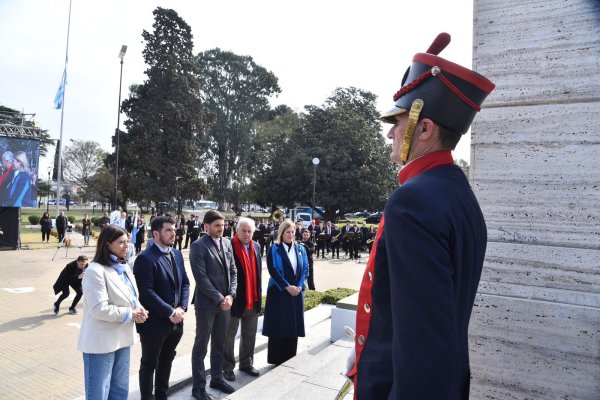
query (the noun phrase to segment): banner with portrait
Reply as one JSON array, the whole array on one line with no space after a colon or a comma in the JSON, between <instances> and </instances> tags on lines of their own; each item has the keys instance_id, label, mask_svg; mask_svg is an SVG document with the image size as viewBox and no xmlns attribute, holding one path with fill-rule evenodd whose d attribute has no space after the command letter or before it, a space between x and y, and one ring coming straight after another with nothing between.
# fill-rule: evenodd
<instances>
[{"instance_id":1,"label":"banner with portrait","mask_svg":"<svg viewBox=\"0 0 600 400\"><path fill-rule=\"evenodd\" d=\"M0 149L1 165L0 172L0 206L5 207L37 207L37 184L39 160L39 140L0 136Z\"/></svg>"}]
</instances>

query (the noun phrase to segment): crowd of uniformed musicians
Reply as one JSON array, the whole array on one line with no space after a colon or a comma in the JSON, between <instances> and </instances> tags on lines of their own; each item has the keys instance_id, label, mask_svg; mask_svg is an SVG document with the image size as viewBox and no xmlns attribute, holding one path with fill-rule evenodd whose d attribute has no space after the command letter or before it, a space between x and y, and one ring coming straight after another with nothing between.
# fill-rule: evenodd
<instances>
[{"instance_id":1,"label":"crowd of uniformed musicians","mask_svg":"<svg viewBox=\"0 0 600 400\"><path fill-rule=\"evenodd\" d=\"M305 244L309 257L315 255L317 259L322 258L340 259L340 248L343 252L342 259L360 260L360 252L370 252L377 229L375 225L368 226L364 222L360 227L357 222L346 221L345 225L335 224L330 221L322 221L316 218L306 228L303 221L296 221L296 227L295 240L301 244ZM189 219L185 220L185 216L181 215L176 219L177 235L176 246L178 243L180 251L182 243L186 249L189 244L204 234L202 224L198 215L191 214ZM253 218L256 223L256 229L252 239L260 244L262 256L273 242L279 228L280 220L274 220L270 218ZM225 221L225 228L223 236L230 238L235 235L236 219ZM301 234L306 230L310 233L309 239L312 245L307 246Z\"/></svg>"}]
</instances>

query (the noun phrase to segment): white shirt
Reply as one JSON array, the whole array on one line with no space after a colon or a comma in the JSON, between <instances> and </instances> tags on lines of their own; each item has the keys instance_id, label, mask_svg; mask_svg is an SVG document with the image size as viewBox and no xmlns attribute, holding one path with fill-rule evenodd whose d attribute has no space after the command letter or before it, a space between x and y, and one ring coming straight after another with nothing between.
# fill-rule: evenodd
<instances>
[{"instance_id":1,"label":"white shirt","mask_svg":"<svg viewBox=\"0 0 600 400\"><path fill-rule=\"evenodd\" d=\"M295 247L292 243L292 247L290 250L290 246L289 246L284 242L282 242L283 245L289 260L290 260L294 274L296 274L297 270L297 263L298 265L297 257L295 249Z\"/></svg>"}]
</instances>

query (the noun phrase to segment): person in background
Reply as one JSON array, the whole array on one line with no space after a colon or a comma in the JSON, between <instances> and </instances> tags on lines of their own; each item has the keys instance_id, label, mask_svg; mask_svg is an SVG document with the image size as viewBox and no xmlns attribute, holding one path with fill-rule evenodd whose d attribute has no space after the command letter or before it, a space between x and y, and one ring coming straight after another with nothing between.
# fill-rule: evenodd
<instances>
[{"instance_id":1,"label":"person in background","mask_svg":"<svg viewBox=\"0 0 600 400\"><path fill-rule=\"evenodd\" d=\"M42 242L49 242L49 238L51 233L52 226L52 222L47 212L44 212L44 213L40 220L41 229L42 237Z\"/></svg>"},{"instance_id":2,"label":"person in background","mask_svg":"<svg viewBox=\"0 0 600 400\"><path fill-rule=\"evenodd\" d=\"M91 233L91 221L87 214L84 214L84 217L82 221L82 233L84 237L84 244L85 246L89 245L89 241Z\"/></svg>"},{"instance_id":3,"label":"person in background","mask_svg":"<svg viewBox=\"0 0 600 400\"><path fill-rule=\"evenodd\" d=\"M185 232L185 218L182 214L179 219L176 221L175 228L175 232L176 236L174 245L173 246L174 248L178 248L180 252L182 248L183 237Z\"/></svg>"},{"instance_id":4,"label":"person in background","mask_svg":"<svg viewBox=\"0 0 600 400\"><path fill-rule=\"evenodd\" d=\"M69 309L69 314L77 314L76 307L82 296L82 279L84 275L84 271L88 265L88 258L84 255L80 255L77 259L67 264L61 272L53 287L55 294L62 293L53 305L53 311L55 315L58 315L61 302L70 295L69 286L75 290L76 294Z\"/></svg>"},{"instance_id":5,"label":"person in background","mask_svg":"<svg viewBox=\"0 0 600 400\"><path fill-rule=\"evenodd\" d=\"M309 290L315 290L314 277L314 263L313 256L315 249L315 245L311 238L311 232L307 229L302 230L302 240L298 243L303 246L306 251L308 262L307 284Z\"/></svg>"},{"instance_id":6,"label":"person in background","mask_svg":"<svg viewBox=\"0 0 600 400\"><path fill-rule=\"evenodd\" d=\"M280 224L275 242L269 249L267 255L267 265L270 276L267 292L262 334L268 337L268 347L267 362L271 364L280 365L296 355L298 337L305 337L303 292L305 288L304 283L308 270L308 259L304 247L297 244L294 239L295 231L295 225L292 220L286 219Z\"/></svg>"},{"instance_id":7,"label":"person in background","mask_svg":"<svg viewBox=\"0 0 600 400\"><path fill-rule=\"evenodd\" d=\"M145 240L146 233L146 229L145 218L141 214L137 219L136 223L137 227L135 239L136 240L135 245L135 254L137 255L141 253L142 246Z\"/></svg>"},{"instance_id":8,"label":"person in background","mask_svg":"<svg viewBox=\"0 0 600 400\"><path fill-rule=\"evenodd\" d=\"M253 367L253 360L258 320L261 309L261 278L262 264L260 246L258 242L251 240L256 229L254 221L249 218L241 217L237 223L236 234L232 240L234 259L237 272L237 283L236 298L231 309L231 319L229 325L225 347L223 367L223 377L230 381L235 381L235 375L233 371L235 364L234 344L238 328L241 324L239 348L239 370L255 377L259 375L259 371Z\"/></svg>"},{"instance_id":9,"label":"person in background","mask_svg":"<svg viewBox=\"0 0 600 400\"><path fill-rule=\"evenodd\" d=\"M68 225L68 220L63 211L61 211L56 219L55 224L57 230L58 238L59 243L63 241Z\"/></svg>"},{"instance_id":10,"label":"person in background","mask_svg":"<svg viewBox=\"0 0 600 400\"><path fill-rule=\"evenodd\" d=\"M98 221L98 225L101 230L107 225L110 224L110 218L108 212L104 212L103 217Z\"/></svg>"},{"instance_id":11,"label":"person in background","mask_svg":"<svg viewBox=\"0 0 600 400\"><path fill-rule=\"evenodd\" d=\"M134 342L134 323L144 323L149 315L140 303L135 278L126 260L129 241L125 230L113 225L107 225L101 232L98 239L94 259L85 272L82 283L84 298L83 314L77 348L83 353L85 394L87 399L104 399L127 400L129 391L130 359L130 348Z\"/></svg>"}]
</instances>

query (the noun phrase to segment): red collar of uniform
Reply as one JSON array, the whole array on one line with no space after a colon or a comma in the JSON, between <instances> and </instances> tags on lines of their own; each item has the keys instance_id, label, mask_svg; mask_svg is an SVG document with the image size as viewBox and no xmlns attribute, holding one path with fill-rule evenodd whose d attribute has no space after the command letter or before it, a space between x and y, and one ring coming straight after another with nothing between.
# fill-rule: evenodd
<instances>
[{"instance_id":1,"label":"red collar of uniform","mask_svg":"<svg viewBox=\"0 0 600 400\"><path fill-rule=\"evenodd\" d=\"M417 175L428 170L441 165L453 164L454 161L450 150L440 150L422 156L412 161L399 171L398 176L399 183L402 185L408 180Z\"/></svg>"}]
</instances>

